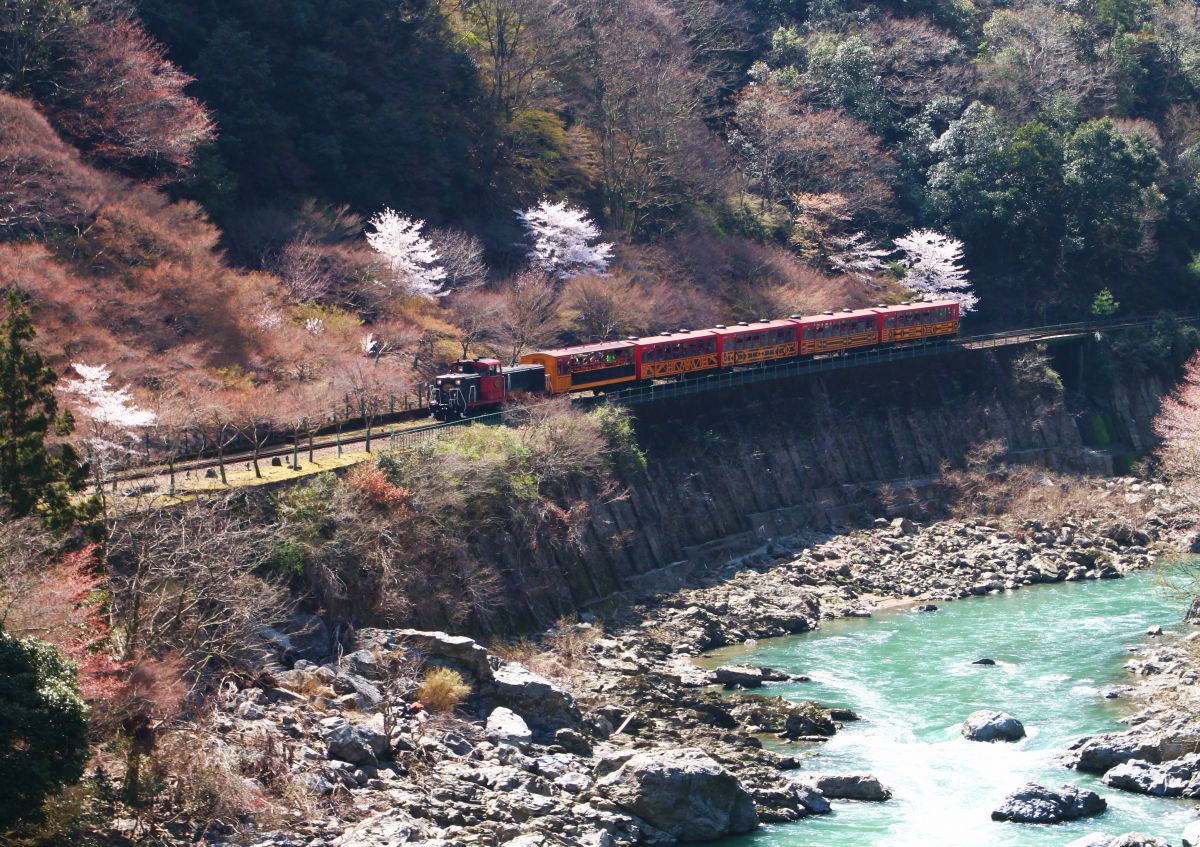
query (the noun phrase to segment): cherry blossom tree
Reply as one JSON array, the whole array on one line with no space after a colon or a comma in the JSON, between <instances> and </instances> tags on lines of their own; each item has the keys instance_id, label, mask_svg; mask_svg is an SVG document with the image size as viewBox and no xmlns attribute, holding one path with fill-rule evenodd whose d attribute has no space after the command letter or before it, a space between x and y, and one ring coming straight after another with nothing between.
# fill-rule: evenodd
<instances>
[{"instance_id":1,"label":"cherry blossom tree","mask_svg":"<svg viewBox=\"0 0 1200 847\"><path fill-rule=\"evenodd\" d=\"M92 366L74 362L72 366L80 378L67 380L62 385L62 390L76 408L89 422L91 432L84 440L98 491L104 478L133 452L127 443L134 438L137 431L153 425L158 420L154 412L137 407L127 386L118 388L109 385L112 375L107 365Z\"/></svg>"},{"instance_id":2,"label":"cherry blossom tree","mask_svg":"<svg viewBox=\"0 0 1200 847\"><path fill-rule=\"evenodd\" d=\"M614 244L605 242L591 243L600 236L600 230L588 217L584 210L568 205L565 201L556 203L543 199L538 205L524 211L517 210L517 214L533 243L528 253L533 265L560 282L585 274L601 276L606 275Z\"/></svg>"},{"instance_id":3,"label":"cherry blossom tree","mask_svg":"<svg viewBox=\"0 0 1200 847\"><path fill-rule=\"evenodd\" d=\"M368 221L373 230L366 233L366 238L370 246L384 258L391 271L391 284L407 293L432 299L443 294L443 283L448 273L439 264L441 257L431 241L422 235L424 221L406 217L386 207Z\"/></svg>"},{"instance_id":4,"label":"cherry blossom tree","mask_svg":"<svg viewBox=\"0 0 1200 847\"><path fill-rule=\"evenodd\" d=\"M958 302L963 313L972 312L978 303L978 297L970 290L971 284L967 278L967 270L959 264L963 258L963 243L948 235L927 229L914 229L904 236L895 240L895 245L904 255L899 261L908 271L904 283L914 294L924 297L954 300Z\"/></svg>"}]
</instances>

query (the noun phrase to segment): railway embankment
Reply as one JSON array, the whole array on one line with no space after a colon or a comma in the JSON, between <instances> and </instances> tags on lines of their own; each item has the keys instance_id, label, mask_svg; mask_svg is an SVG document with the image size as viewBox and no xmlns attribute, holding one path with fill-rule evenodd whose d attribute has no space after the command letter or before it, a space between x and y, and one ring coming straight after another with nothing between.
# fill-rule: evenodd
<instances>
[{"instance_id":1,"label":"railway embankment","mask_svg":"<svg viewBox=\"0 0 1200 847\"><path fill-rule=\"evenodd\" d=\"M541 590L521 593L512 606L514 628L536 626L578 609L599 611L639 595L677 588L712 568L799 531L839 531L866 526L877 517L932 517L947 513L946 472L983 465L1030 467L1102 477L1125 471L1154 446L1151 424L1168 383L1150 371L1117 379L1093 379L1088 371L1110 366L1096 350L1072 348L1058 357L1058 372L1049 358L974 352L940 360L900 364L755 386L751 390L638 409L638 437L647 454L646 468L624 479L622 495L602 497L582 486L573 495L587 503L591 514L578 548L545 547L534 552ZM496 551L509 572L529 567L526 551Z\"/></svg>"}]
</instances>

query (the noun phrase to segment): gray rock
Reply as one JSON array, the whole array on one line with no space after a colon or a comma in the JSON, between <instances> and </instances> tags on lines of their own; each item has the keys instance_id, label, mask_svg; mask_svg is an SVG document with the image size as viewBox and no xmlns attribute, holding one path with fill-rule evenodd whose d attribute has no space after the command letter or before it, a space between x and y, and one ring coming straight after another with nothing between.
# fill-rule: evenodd
<instances>
[{"instance_id":1,"label":"gray rock","mask_svg":"<svg viewBox=\"0 0 1200 847\"><path fill-rule=\"evenodd\" d=\"M585 774L575 771L571 771L561 775L553 780L554 784L557 785L570 793L580 793L589 789L592 785L592 781L590 777Z\"/></svg>"},{"instance_id":2,"label":"gray rock","mask_svg":"<svg viewBox=\"0 0 1200 847\"><path fill-rule=\"evenodd\" d=\"M345 656L344 660L351 672L361 677L372 679L378 679L380 672L379 662L371 651L362 648Z\"/></svg>"},{"instance_id":3,"label":"gray rock","mask_svg":"<svg viewBox=\"0 0 1200 847\"><path fill-rule=\"evenodd\" d=\"M532 732L522 717L506 707L496 707L487 718L485 729L488 739L498 744L522 745L532 741Z\"/></svg>"},{"instance_id":4,"label":"gray rock","mask_svg":"<svg viewBox=\"0 0 1200 847\"><path fill-rule=\"evenodd\" d=\"M702 841L754 830L759 823L753 800L740 783L717 762L701 750L694 748L676 748L641 752L628 751L603 759L597 768L597 791L626 811L643 819L652 826L682 841Z\"/></svg>"},{"instance_id":5,"label":"gray rock","mask_svg":"<svg viewBox=\"0 0 1200 847\"><path fill-rule=\"evenodd\" d=\"M826 798L880 802L891 799L892 793L875 776L868 774L805 774L796 777L795 782L818 792Z\"/></svg>"},{"instance_id":6,"label":"gray rock","mask_svg":"<svg viewBox=\"0 0 1200 847\"><path fill-rule=\"evenodd\" d=\"M493 680L496 702L518 711L532 722L554 726L578 724L582 719L574 698L570 694L547 679L533 672L516 662L508 662L493 672Z\"/></svg>"},{"instance_id":7,"label":"gray rock","mask_svg":"<svg viewBox=\"0 0 1200 847\"><path fill-rule=\"evenodd\" d=\"M1200 847L1200 821L1194 821L1186 826L1182 833L1181 839L1182 847Z\"/></svg>"},{"instance_id":8,"label":"gray rock","mask_svg":"<svg viewBox=\"0 0 1200 847\"><path fill-rule=\"evenodd\" d=\"M1025 738L1026 732L1021 722L1014 717L1003 712L991 710L983 710L972 713L964 722L960 733L969 740L984 742L1002 741L1012 742Z\"/></svg>"},{"instance_id":9,"label":"gray rock","mask_svg":"<svg viewBox=\"0 0 1200 847\"><path fill-rule=\"evenodd\" d=\"M584 735L573 729L564 727L557 730L554 737L556 742L569 752L581 756L590 757L593 752L592 745Z\"/></svg>"},{"instance_id":10,"label":"gray rock","mask_svg":"<svg viewBox=\"0 0 1200 847\"><path fill-rule=\"evenodd\" d=\"M1103 777L1103 782L1112 787L1127 791L1161 797L1180 797L1195 798L1200 797L1200 754L1191 754L1160 764L1153 764L1138 760L1131 760L1110 769Z\"/></svg>"},{"instance_id":11,"label":"gray rock","mask_svg":"<svg viewBox=\"0 0 1200 847\"><path fill-rule=\"evenodd\" d=\"M429 656L450 660L455 664L480 680L491 680L492 670L487 650L472 639L464 636L453 636L441 631L425 631L409 629L400 629L389 632L396 639Z\"/></svg>"},{"instance_id":12,"label":"gray rock","mask_svg":"<svg viewBox=\"0 0 1200 847\"><path fill-rule=\"evenodd\" d=\"M808 786L793 782L790 789L800 804L808 813L816 815L828 814L831 810L831 806L827 798L815 789Z\"/></svg>"},{"instance_id":13,"label":"gray rock","mask_svg":"<svg viewBox=\"0 0 1200 847\"><path fill-rule=\"evenodd\" d=\"M715 669L713 675L716 682L727 687L756 688L761 686L766 678L762 668L734 665Z\"/></svg>"},{"instance_id":14,"label":"gray rock","mask_svg":"<svg viewBox=\"0 0 1200 847\"><path fill-rule=\"evenodd\" d=\"M1107 807L1106 801L1094 792L1066 784L1057 790L1033 783L1028 784L1009 795L998 809L991 813L992 820L1028 823L1055 823L1092 816L1103 812Z\"/></svg>"},{"instance_id":15,"label":"gray rock","mask_svg":"<svg viewBox=\"0 0 1200 847\"><path fill-rule=\"evenodd\" d=\"M1075 752L1073 764L1078 770L1095 774L1103 774L1117 765L1134 759L1150 761L1159 761L1160 757L1157 744L1138 736L1115 733L1089 738L1083 741Z\"/></svg>"},{"instance_id":16,"label":"gray rock","mask_svg":"<svg viewBox=\"0 0 1200 847\"><path fill-rule=\"evenodd\" d=\"M392 809L364 820L345 831L333 842L333 847L399 847L412 844L423 840L424 833L419 825L399 810Z\"/></svg>"},{"instance_id":17,"label":"gray rock","mask_svg":"<svg viewBox=\"0 0 1200 847\"><path fill-rule=\"evenodd\" d=\"M336 693L346 695L353 695L359 707L365 709L375 708L383 701L383 695L379 688L363 677L355 673L347 671L336 672L331 681L331 685Z\"/></svg>"},{"instance_id":18,"label":"gray rock","mask_svg":"<svg viewBox=\"0 0 1200 847\"><path fill-rule=\"evenodd\" d=\"M358 765L377 765L380 757L385 755L390 747L387 736L371 727L351 724L342 717L332 717L321 721L328 758Z\"/></svg>"},{"instance_id":19,"label":"gray rock","mask_svg":"<svg viewBox=\"0 0 1200 847\"><path fill-rule=\"evenodd\" d=\"M1168 842L1158 837L1143 833L1135 832L1130 832L1118 836L1107 843L1106 847L1172 847Z\"/></svg>"}]
</instances>

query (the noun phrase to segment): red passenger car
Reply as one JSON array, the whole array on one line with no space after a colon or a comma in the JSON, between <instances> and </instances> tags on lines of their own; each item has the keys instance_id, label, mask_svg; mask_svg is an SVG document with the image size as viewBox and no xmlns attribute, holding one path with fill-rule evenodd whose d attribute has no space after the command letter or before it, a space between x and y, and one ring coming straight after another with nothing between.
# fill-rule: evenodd
<instances>
[{"instance_id":1,"label":"red passenger car","mask_svg":"<svg viewBox=\"0 0 1200 847\"><path fill-rule=\"evenodd\" d=\"M640 338L632 342L636 350L638 379L645 380L679 376L699 371L714 370L720 367L718 337L714 330L684 331Z\"/></svg>"},{"instance_id":2,"label":"red passenger car","mask_svg":"<svg viewBox=\"0 0 1200 847\"><path fill-rule=\"evenodd\" d=\"M781 319L739 323L735 326L718 325L713 331L719 339L719 365L723 368L756 364L798 356L798 325L796 320Z\"/></svg>"}]
</instances>

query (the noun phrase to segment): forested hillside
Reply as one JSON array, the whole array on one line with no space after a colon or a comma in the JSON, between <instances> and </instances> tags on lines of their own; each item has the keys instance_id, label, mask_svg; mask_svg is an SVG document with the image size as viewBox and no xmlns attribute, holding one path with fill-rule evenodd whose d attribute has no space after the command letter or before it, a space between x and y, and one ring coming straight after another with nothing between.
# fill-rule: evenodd
<instances>
[{"instance_id":1,"label":"forested hillside","mask_svg":"<svg viewBox=\"0 0 1200 847\"><path fill-rule=\"evenodd\" d=\"M902 298L914 260L894 240L915 229L945 234L934 259L953 264L956 239L979 303L978 326L1195 307L1200 271L1200 12L1191 0L924 0L881 2L846 0L355 0L276 2L241 0L31 0L0 10L0 84L0 282L26 297L54 362L106 363L163 407L232 408L252 393L255 408L317 406L354 392L399 391L458 354L491 349L508 358L529 347ZM589 258L570 267L555 262L572 249Z\"/></svg>"}]
</instances>

